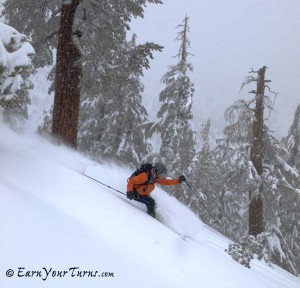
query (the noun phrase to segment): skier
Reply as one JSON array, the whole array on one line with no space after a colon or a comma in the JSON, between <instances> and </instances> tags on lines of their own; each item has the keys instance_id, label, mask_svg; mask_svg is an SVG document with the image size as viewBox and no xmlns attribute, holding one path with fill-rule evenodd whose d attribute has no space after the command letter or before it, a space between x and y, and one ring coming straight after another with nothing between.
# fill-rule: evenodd
<instances>
[{"instance_id":1,"label":"skier","mask_svg":"<svg viewBox=\"0 0 300 288\"><path fill-rule=\"evenodd\" d=\"M132 177L129 178L127 186L127 192L126 194L128 199L137 201L142 203L147 206L147 213L151 216L155 218L155 200L149 195L155 188L155 183L166 186L177 185L181 183L187 179L184 175L179 176L179 178L171 179L166 179L165 177L167 170L165 166L161 163L157 163L153 166L148 164L146 165L150 165L149 169L145 171L139 173L135 172Z\"/></svg>"}]
</instances>

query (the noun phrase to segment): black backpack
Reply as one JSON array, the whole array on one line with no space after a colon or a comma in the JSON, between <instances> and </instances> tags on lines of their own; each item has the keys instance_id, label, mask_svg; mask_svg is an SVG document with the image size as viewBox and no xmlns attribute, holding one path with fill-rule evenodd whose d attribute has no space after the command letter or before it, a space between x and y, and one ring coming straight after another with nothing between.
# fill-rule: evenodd
<instances>
[{"instance_id":1,"label":"black backpack","mask_svg":"<svg viewBox=\"0 0 300 288\"><path fill-rule=\"evenodd\" d=\"M146 184L145 188L143 189L146 190L149 183L150 182L151 170L153 167L154 166L150 163L145 163L141 165L140 168L137 169L128 179L128 180L142 173L147 172L148 177L146 182L139 185L142 186L140 185L144 185Z\"/></svg>"}]
</instances>

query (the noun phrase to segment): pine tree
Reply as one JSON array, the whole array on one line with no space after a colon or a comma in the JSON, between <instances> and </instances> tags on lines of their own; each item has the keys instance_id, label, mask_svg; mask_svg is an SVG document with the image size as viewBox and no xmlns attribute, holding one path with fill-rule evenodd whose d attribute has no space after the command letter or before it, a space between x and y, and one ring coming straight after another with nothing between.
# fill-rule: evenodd
<instances>
[{"instance_id":1,"label":"pine tree","mask_svg":"<svg viewBox=\"0 0 300 288\"><path fill-rule=\"evenodd\" d=\"M232 121L224 130L225 138L219 141L215 151L217 159L217 165L220 169L219 210L219 217L221 224L217 228L223 233L236 241L242 239L247 232L248 213L249 209L248 200L249 191L256 191L260 194L264 204L263 208L264 228L268 235L266 239L263 258L274 263L295 274L299 273L299 259L295 255L299 254L299 229L299 223L294 219L299 219L299 195L298 191L299 183L299 172L288 164L290 157L287 150L281 145L279 141L270 134L267 125L263 122L261 140L261 174L252 161L254 127L253 122L259 122L251 103L255 103L255 99L248 102L242 100L238 101L226 111L226 118ZM267 96L263 94L263 102L266 107L271 108L271 102ZM246 79L247 84L258 80L255 76ZM256 239L262 234L257 234Z\"/></svg>"},{"instance_id":2,"label":"pine tree","mask_svg":"<svg viewBox=\"0 0 300 288\"><path fill-rule=\"evenodd\" d=\"M133 3L125 1L111 0L96 1L89 0L85 1L81 1L76 10L73 26L72 36L82 53L82 58L83 67L81 91L82 107L86 107L87 102L101 104L95 99L101 99L106 93L114 88L108 86L115 84L111 82L107 83L107 74L111 74L110 70L119 68L112 66L115 60L115 56L120 53L120 48L123 44L126 37L126 31L129 30L129 24L131 17L143 17L143 8L148 3L163 3L159 0L144 0ZM23 27L29 30L34 40L34 44L47 45L47 47L41 47L41 55L45 55L44 57L46 64L51 62L46 56L52 57L51 48L56 47L61 7L61 1L56 0L39 2L32 0L28 0L24 6L20 1L12 0L10 5L7 6L6 13L11 14L8 21L15 21L19 23L15 17L16 13L22 9L22 23L26 23ZM46 113L45 124L41 126L41 130L47 131L51 131L49 115L52 109ZM143 63L144 67L149 67L148 56L152 57L152 54L145 55L147 49L145 49ZM88 113L82 112L80 115L81 123L87 119L84 115ZM35 21L28 15L34 11L39 11L35 15ZM104 107L100 107L100 111L108 110ZM50 74L49 78L54 79ZM81 136L85 131L81 131ZM39 65L42 66L42 60Z\"/></svg>"},{"instance_id":3,"label":"pine tree","mask_svg":"<svg viewBox=\"0 0 300 288\"><path fill-rule=\"evenodd\" d=\"M300 119L300 105L298 105L296 110L295 113L293 124L291 126L289 130L288 136L283 139L283 143L290 155L289 159L288 160L290 165L296 167L300 172Z\"/></svg>"},{"instance_id":4,"label":"pine tree","mask_svg":"<svg viewBox=\"0 0 300 288\"><path fill-rule=\"evenodd\" d=\"M265 124L263 128L262 147L262 175L258 174L251 160L251 155L254 114L247 101L240 100L226 110L226 119L231 120L230 124L224 130L225 138L219 139L215 151L217 159L217 166L220 172L219 177L219 207L218 216L221 224L215 227L234 241L240 241L247 234L249 202L248 192L260 190L262 181L264 189L260 192L264 201L264 208L263 213L265 230L269 235L265 244L263 258L282 267L296 275L299 271L299 260L297 256L299 252L299 222L295 219L299 219L299 195L298 191L299 183L299 172L288 164L289 155L280 142L269 133ZM260 237L261 233L255 238Z\"/></svg>"},{"instance_id":5,"label":"pine tree","mask_svg":"<svg viewBox=\"0 0 300 288\"><path fill-rule=\"evenodd\" d=\"M82 150L88 150L95 158L106 158L118 160L136 167L150 151L150 146L147 142L146 135L146 131L150 123L145 107L142 104L142 99L141 94L143 90L143 86L139 79L142 73L142 69L148 67L148 63L147 56L152 57L152 50L162 49L158 46L150 43L142 45L135 46L133 41L128 43L124 40L122 48L116 55L115 59L112 63L113 68L107 69L104 78L107 89L98 97L92 100L88 99L83 103L84 107L82 116L84 117L81 128L81 144Z\"/></svg>"},{"instance_id":6,"label":"pine tree","mask_svg":"<svg viewBox=\"0 0 300 288\"><path fill-rule=\"evenodd\" d=\"M33 60L33 64L36 69L53 63L53 54L52 50L57 47L58 33L60 20L61 4L61 0L53 0L49 1L41 0L42 1L30 0L23 1L15 0L10 0L5 3L5 10L3 11L7 23L23 33L30 36L32 46L33 46L36 52L36 56Z\"/></svg>"},{"instance_id":7,"label":"pine tree","mask_svg":"<svg viewBox=\"0 0 300 288\"><path fill-rule=\"evenodd\" d=\"M130 5L124 2L116 1L104 1L101 5L93 3L93 10L83 2L77 19L85 19L77 22L81 30L86 31L79 41L84 42L83 49L85 55L84 70L88 69L89 73L83 75L82 98L80 121L79 144L81 150L90 154L97 159L106 158L118 160L136 166L149 151L150 147L146 140L146 131L149 121L146 110L142 104L141 97L143 86L140 81L143 68L149 69L149 58L153 58L152 51L159 51L163 48L153 43L148 43L136 46L133 41L126 43L126 32L129 28L128 23L132 17L141 17L143 13L143 7L146 2L153 3L160 3L160 1L143 1ZM92 42L90 35L93 35Z\"/></svg>"},{"instance_id":8,"label":"pine tree","mask_svg":"<svg viewBox=\"0 0 300 288\"><path fill-rule=\"evenodd\" d=\"M211 121L209 118L206 123L202 127L200 134L202 141L202 147L197 153L192 166L193 173L189 181L192 185L193 189L193 194L191 198L192 202L188 205L205 223L209 223L211 226L214 223L217 215L217 210L218 196L217 192L218 190L217 181L216 181L219 177L219 170L216 164L216 158L213 149L210 144L210 133ZM203 206L204 204L206 208Z\"/></svg>"},{"instance_id":9,"label":"pine tree","mask_svg":"<svg viewBox=\"0 0 300 288\"><path fill-rule=\"evenodd\" d=\"M237 240L248 232L248 199L249 190L254 191L259 187L259 177L249 158L251 144L253 113L244 100L237 101L225 111L225 119L229 122L224 131L224 138L218 140L214 152L216 159L216 164L219 172L216 181L218 205L215 205L217 209L216 213L218 216L220 223L216 228L224 234L234 240Z\"/></svg>"},{"instance_id":10,"label":"pine tree","mask_svg":"<svg viewBox=\"0 0 300 288\"><path fill-rule=\"evenodd\" d=\"M188 17L185 17L182 25L179 25L180 30L176 39L181 43L178 56L179 62L175 65L170 67L168 72L162 77L162 81L165 87L160 94L159 99L162 104L157 115L157 120L152 129L152 133L157 132L160 136L162 141L159 154L159 157L162 162L165 162L169 170L173 173L183 173L188 176L190 173L189 169L195 154L195 138L193 130L191 128L190 121L193 117L191 112L192 104L192 99L194 91L194 86L187 74L190 71L192 71L192 65L187 62L187 57L190 53L187 51L190 46L190 42L187 35L189 31L188 21ZM182 193L177 197L183 201L187 201L189 195Z\"/></svg>"},{"instance_id":11,"label":"pine tree","mask_svg":"<svg viewBox=\"0 0 300 288\"><path fill-rule=\"evenodd\" d=\"M276 204L280 208L276 212L276 217L270 218L268 225L275 231L278 238L282 244L283 248L279 246L274 254L274 261L289 271L296 275L300 275L300 259L295 255L299 255L300 251L300 226L299 222L300 214L300 201L299 188L300 184L299 180L300 170L300 159L299 148L300 128L299 124L300 114L300 104L296 109L294 119L287 136L283 138L281 142L276 145L280 148L280 152L276 167L278 169L273 169L271 176L277 176L271 187L272 197L268 198L269 210ZM285 251L285 257L282 257L282 253L280 253L280 249Z\"/></svg>"},{"instance_id":12,"label":"pine tree","mask_svg":"<svg viewBox=\"0 0 300 288\"><path fill-rule=\"evenodd\" d=\"M298 188L300 184L299 179L300 175L296 168L289 165L288 162L290 157L283 145L276 139L267 134L264 137L264 179L264 214L266 231L273 233L268 242L270 244L268 248L271 261L296 275L300 273L300 260L298 256L300 251L300 236L298 232L300 229L299 219L300 215L299 209L300 205L300 197Z\"/></svg>"},{"instance_id":13,"label":"pine tree","mask_svg":"<svg viewBox=\"0 0 300 288\"><path fill-rule=\"evenodd\" d=\"M30 102L28 95L28 90L32 87L32 83L29 80L29 76L32 71L32 64L31 66L32 59L35 53L33 47L29 44L28 39L25 35L20 33L15 29L5 24L0 23L0 107L5 121L9 123L13 129L20 129L19 120L23 121L28 118L27 107Z\"/></svg>"}]
</instances>

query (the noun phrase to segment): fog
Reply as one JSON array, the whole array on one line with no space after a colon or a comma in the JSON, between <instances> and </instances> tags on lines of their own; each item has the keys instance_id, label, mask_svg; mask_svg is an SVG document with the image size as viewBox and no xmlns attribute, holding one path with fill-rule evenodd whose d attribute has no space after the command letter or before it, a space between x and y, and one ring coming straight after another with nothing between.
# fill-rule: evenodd
<instances>
[{"instance_id":1,"label":"fog","mask_svg":"<svg viewBox=\"0 0 300 288\"><path fill-rule=\"evenodd\" d=\"M160 82L162 76L167 72L168 66L176 64L178 60L174 57L179 51L179 42L175 40L178 31L177 26L182 23L185 16L189 17L190 32L188 36L191 43L190 53L194 55L188 58L188 62L192 63L194 71L188 74L195 85L193 112L195 129L199 130L200 124L211 118L214 135L220 135L224 126L224 110L238 99L250 99L254 95L247 92L256 88L253 86L246 86L240 94L241 85L251 68L257 70L263 66L267 65L266 79L273 81L269 85L271 89L279 94L276 98L274 110L268 120L268 125L276 137L281 137L286 135L293 120L294 112L300 101L299 93L300 89L300 1L296 0L175 0L167 0L161 5L149 5L145 9L145 19L137 19L132 22L132 32L137 34L137 43L152 42L165 46L162 53L155 53L155 59L151 61L151 69L145 71L143 81L145 88L143 98L151 117L155 119L159 106L158 98L163 86Z\"/></svg>"}]
</instances>

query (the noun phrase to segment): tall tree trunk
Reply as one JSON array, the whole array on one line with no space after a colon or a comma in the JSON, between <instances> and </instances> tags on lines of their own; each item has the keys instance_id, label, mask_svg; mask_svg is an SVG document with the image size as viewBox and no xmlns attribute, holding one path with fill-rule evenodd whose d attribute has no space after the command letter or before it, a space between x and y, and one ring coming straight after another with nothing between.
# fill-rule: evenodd
<instances>
[{"instance_id":1,"label":"tall tree trunk","mask_svg":"<svg viewBox=\"0 0 300 288\"><path fill-rule=\"evenodd\" d=\"M263 220L263 208L262 189L262 184L259 188L259 194L254 196L250 191L249 215L249 234L255 236L256 236L264 231Z\"/></svg>"},{"instance_id":2,"label":"tall tree trunk","mask_svg":"<svg viewBox=\"0 0 300 288\"><path fill-rule=\"evenodd\" d=\"M263 145L263 130L264 104L265 80L265 76L266 66L262 67L264 68L259 69L258 74L257 87L256 96L255 119L253 125L253 139L251 151L250 156L254 166L259 175L262 176L263 168L263 157L262 153ZM258 190L255 194L250 190L249 196L250 200L249 207L249 234L255 236L256 236L264 231L263 222L263 205L262 192L263 188L262 183Z\"/></svg>"},{"instance_id":3,"label":"tall tree trunk","mask_svg":"<svg viewBox=\"0 0 300 288\"><path fill-rule=\"evenodd\" d=\"M55 83L55 96L53 113L52 134L57 140L77 149L77 135L80 100L80 84L82 72L82 68L80 62L81 54L75 43L73 42L72 29L75 13L80 0L75 0L71 1L62 1L61 19L58 43L57 52Z\"/></svg>"}]
</instances>

